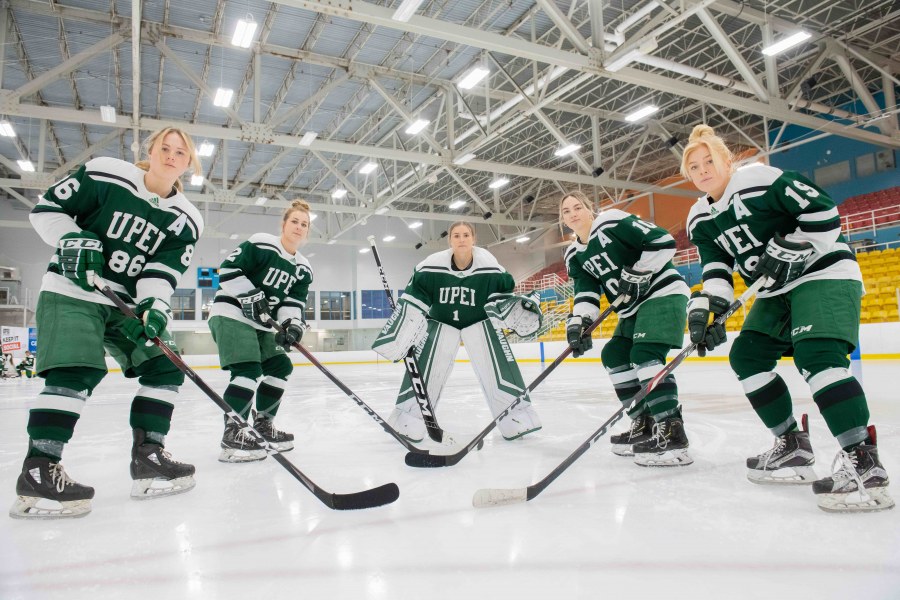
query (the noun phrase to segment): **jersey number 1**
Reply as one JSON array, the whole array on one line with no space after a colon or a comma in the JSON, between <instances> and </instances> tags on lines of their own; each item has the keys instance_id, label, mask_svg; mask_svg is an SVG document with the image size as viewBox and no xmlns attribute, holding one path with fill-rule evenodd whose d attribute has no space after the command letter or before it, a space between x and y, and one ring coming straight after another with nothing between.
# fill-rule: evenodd
<instances>
[{"instance_id":1,"label":"jersey number 1","mask_svg":"<svg viewBox=\"0 0 900 600\"><path fill-rule=\"evenodd\" d=\"M458 322L459 320L458 310L454 310L453 313L453 320Z\"/></svg>"}]
</instances>

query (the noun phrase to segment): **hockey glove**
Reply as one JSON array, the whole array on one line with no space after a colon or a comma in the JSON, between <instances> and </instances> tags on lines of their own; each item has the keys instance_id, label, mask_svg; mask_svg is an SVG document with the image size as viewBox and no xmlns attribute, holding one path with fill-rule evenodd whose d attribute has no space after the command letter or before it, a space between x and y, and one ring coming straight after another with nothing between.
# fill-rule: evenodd
<instances>
[{"instance_id":1,"label":"hockey glove","mask_svg":"<svg viewBox=\"0 0 900 600\"><path fill-rule=\"evenodd\" d=\"M266 325L269 318L269 305L265 293L257 287L245 293L236 295L236 298L240 304L242 312L245 318L256 322L262 325Z\"/></svg>"},{"instance_id":2,"label":"hockey glove","mask_svg":"<svg viewBox=\"0 0 900 600\"><path fill-rule=\"evenodd\" d=\"M124 335L135 344L152 345L151 340L164 331L169 320L168 315L169 307L162 301L151 297L145 299L138 303L134 310L139 319L125 319L120 327Z\"/></svg>"},{"instance_id":3,"label":"hockey glove","mask_svg":"<svg viewBox=\"0 0 900 600\"><path fill-rule=\"evenodd\" d=\"M623 305L634 304L645 295L649 289L653 273L650 271L639 270L632 267L623 267L621 272L619 293L623 298Z\"/></svg>"},{"instance_id":4,"label":"hockey glove","mask_svg":"<svg viewBox=\"0 0 900 600\"><path fill-rule=\"evenodd\" d=\"M540 292L534 291L527 295L521 296L511 294L485 304L484 308L487 316L495 321L501 328L511 330L519 336L528 336L539 330L542 322L542 315L540 307Z\"/></svg>"},{"instance_id":5,"label":"hockey glove","mask_svg":"<svg viewBox=\"0 0 900 600\"><path fill-rule=\"evenodd\" d=\"M82 231L78 233L69 233L62 236L58 243L57 251L59 268L62 275L86 291L94 291L94 277L101 274L104 262L102 241L91 231Z\"/></svg>"},{"instance_id":6,"label":"hockey glove","mask_svg":"<svg viewBox=\"0 0 900 600\"><path fill-rule=\"evenodd\" d=\"M592 324L592 319L586 315L580 316L570 314L567 320L566 327L566 338L570 348L573 350L573 357L577 358L585 353L593 347L591 335L583 335L584 331Z\"/></svg>"},{"instance_id":7,"label":"hockey glove","mask_svg":"<svg viewBox=\"0 0 900 600\"><path fill-rule=\"evenodd\" d=\"M769 284L768 289L774 290L782 287L801 276L807 260L813 252L813 247L808 242L791 242L776 234L768 243L764 252L761 256L754 273L755 278L764 277L770 278L774 283Z\"/></svg>"},{"instance_id":8,"label":"hockey glove","mask_svg":"<svg viewBox=\"0 0 900 600\"><path fill-rule=\"evenodd\" d=\"M305 322L299 320L287 319L281 324L281 330L276 332L275 337L276 344L282 347L288 353L294 345L301 341L304 330L308 327Z\"/></svg>"},{"instance_id":9,"label":"hockey glove","mask_svg":"<svg viewBox=\"0 0 900 600\"><path fill-rule=\"evenodd\" d=\"M688 304L688 326L691 342L697 344L698 355L703 358L708 350L712 350L726 341L727 337L724 324L714 323L710 324L710 317L714 318L724 313L730 305L725 299L698 291L693 293Z\"/></svg>"}]
</instances>

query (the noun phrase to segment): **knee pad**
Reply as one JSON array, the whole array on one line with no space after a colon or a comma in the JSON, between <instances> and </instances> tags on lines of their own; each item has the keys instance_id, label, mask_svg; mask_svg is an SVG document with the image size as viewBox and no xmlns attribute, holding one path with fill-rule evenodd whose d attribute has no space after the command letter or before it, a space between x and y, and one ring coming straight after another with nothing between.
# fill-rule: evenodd
<instances>
[{"instance_id":1,"label":"knee pad","mask_svg":"<svg viewBox=\"0 0 900 600\"><path fill-rule=\"evenodd\" d=\"M850 346L846 341L835 339L823 339L815 338L798 341L794 346L794 358L795 366L807 381L813 376L828 369L835 368L847 369L851 361L846 357L850 350Z\"/></svg>"},{"instance_id":2,"label":"knee pad","mask_svg":"<svg viewBox=\"0 0 900 600\"><path fill-rule=\"evenodd\" d=\"M772 371L789 346L790 345L765 335L750 331L740 333L733 343L729 353L729 362L732 369L740 381L756 374Z\"/></svg>"},{"instance_id":3,"label":"knee pad","mask_svg":"<svg viewBox=\"0 0 900 600\"><path fill-rule=\"evenodd\" d=\"M261 364L261 375L271 376L280 379L285 380L289 377L293 370L293 366L287 354L280 354L270 358Z\"/></svg>"},{"instance_id":4,"label":"knee pad","mask_svg":"<svg viewBox=\"0 0 900 600\"><path fill-rule=\"evenodd\" d=\"M652 362L657 362L662 365L665 364L668 353L670 347L666 344L652 343L634 343L630 352L630 362L635 365L640 365Z\"/></svg>"},{"instance_id":5,"label":"knee pad","mask_svg":"<svg viewBox=\"0 0 900 600\"><path fill-rule=\"evenodd\" d=\"M63 388L85 393L86 396L90 396L95 388L105 376L106 372L99 369L88 367L61 367L48 370L45 375L45 387Z\"/></svg>"},{"instance_id":6,"label":"knee pad","mask_svg":"<svg viewBox=\"0 0 900 600\"><path fill-rule=\"evenodd\" d=\"M151 359L140 365L136 370L139 377L139 382L142 386L155 387L164 387L168 386L179 387L184 383L185 376L166 356L159 356Z\"/></svg>"},{"instance_id":7,"label":"knee pad","mask_svg":"<svg viewBox=\"0 0 900 600\"><path fill-rule=\"evenodd\" d=\"M601 351L601 360L603 365L608 371L622 366L631 364L631 358L632 342L627 338L619 336L615 336L608 341L603 347Z\"/></svg>"}]
</instances>

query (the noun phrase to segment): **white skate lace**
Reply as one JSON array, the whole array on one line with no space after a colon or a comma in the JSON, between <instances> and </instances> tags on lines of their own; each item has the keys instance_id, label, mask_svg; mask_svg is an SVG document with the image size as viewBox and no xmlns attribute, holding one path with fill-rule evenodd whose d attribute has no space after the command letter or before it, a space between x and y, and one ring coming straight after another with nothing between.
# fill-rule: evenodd
<instances>
[{"instance_id":1,"label":"white skate lace","mask_svg":"<svg viewBox=\"0 0 900 600\"><path fill-rule=\"evenodd\" d=\"M851 454L841 449L836 456L832 464L832 470L840 464L840 469L835 472L832 478L836 485L836 489L840 489L844 484L842 480L856 480L857 488L863 496L868 497L867 491L857 468L858 464L855 452ZM841 480L840 484L837 483Z\"/></svg>"},{"instance_id":2,"label":"white skate lace","mask_svg":"<svg viewBox=\"0 0 900 600\"><path fill-rule=\"evenodd\" d=\"M55 486L58 493L63 493L67 485L76 483L66 474L62 465L58 463L54 464L50 464L49 469L51 477L51 481Z\"/></svg>"},{"instance_id":3,"label":"white skate lace","mask_svg":"<svg viewBox=\"0 0 900 600\"><path fill-rule=\"evenodd\" d=\"M774 455L780 452L786 446L786 435L777 437L773 448L758 456L758 460L762 461L762 469L765 470Z\"/></svg>"},{"instance_id":4,"label":"white skate lace","mask_svg":"<svg viewBox=\"0 0 900 600\"><path fill-rule=\"evenodd\" d=\"M663 449L663 450L667 448L668 442L666 435L666 426L664 421L662 424L656 422L653 426L652 432L652 439L656 441L658 448Z\"/></svg>"}]
</instances>

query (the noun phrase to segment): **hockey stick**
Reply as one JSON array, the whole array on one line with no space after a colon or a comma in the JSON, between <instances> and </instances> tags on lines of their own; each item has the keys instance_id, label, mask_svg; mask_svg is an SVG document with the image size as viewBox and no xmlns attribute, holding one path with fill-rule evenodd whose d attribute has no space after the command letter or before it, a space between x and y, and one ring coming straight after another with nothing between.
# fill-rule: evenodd
<instances>
[{"instance_id":1,"label":"hockey stick","mask_svg":"<svg viewBox=\"0 0 900 600\"><path fill-rule=\"evenodd\" d=\"M323 503L331 509L346 510L372 508L394 502L399 496L399 487L394 483L385 484L379 487L349 494L330 493L319 487L271 445L237 413L189 367L177 353L158 337L149 340L160 349L166 356L184 375L190 379L224 412L230 420L249 432L257 443L293 476L299 481ZM138 319L134 311L103 282L98 277L95 284L106 297L110 299L123 314L130 318Z\"/></svg>"},{"instance_id":2,"label":"hockey stick","mask_svg":"<svg viewBox=\"0 0 900 600\"><path fill-rule=\"evenodd\" d=\"M477 508L512 504L530 501L536 497L581 456L621 418L629 407L644 398L651 391L689 355L697 348L698 343L692 343L687 346L638 391L627 406L623 406L559 465L540 481L525 488L505 489L479 489L473 496L473 506ZM768 278L759 278L737 299L732 303L724 313L715 319L715 323L722 324L768 282Z\"/></svg>"},{"instance_id":3,"label":"hockey stick","mask_svg":"<svg viewBox=\"0 0 900 600\"><path fill-rule=\"evenodd\" d=\"M437 423L433 406L415 358L415 348L410 348L403 360L406 370L410 377L413 391L424 421L429 437L436 442L442 442L444 433ZM374 236L367 236L382 281L385 292L392 310L397 308L379 256Z\"/></svg>"},{"instance_id":4,"label":"hockey stick","mask_svg":"<svg viewBox=\"0 0 900 600\"><path fill-rule=\"evenodd\" d=\"M532 391L561 363L574 351L571 347L567 347L532 383L528 385L525 392L521 394L496 417L467 445L458 452L448 455L436 455L423 451L406 454L405 461L408 466L428 468L442 467L455 465L470 451L475 447L481 447L484 439L497 425L504 418L519 404L525 400L527 393ZM623 301L620 295L598 317L588 328L583 331L582 337L590 335L614 310Z\"/></svg>"},{"instance_id":5,"label":"hockey stick","mask_svg":"<svg viewBox=\"0 0 900 600\"><path fill-rule=\"evenodd\" d=\"M291 345L302 354L332 382L358 405L389 434L393 437L407 449L412 452L417 452L422 451L413 445L405 438L399 434L389 425L371 408L315 358L315 356L298 342ZM283 332L283 328L276 322L269 317L267 324L278 332Z\"/></svg>"}]
</instances>

